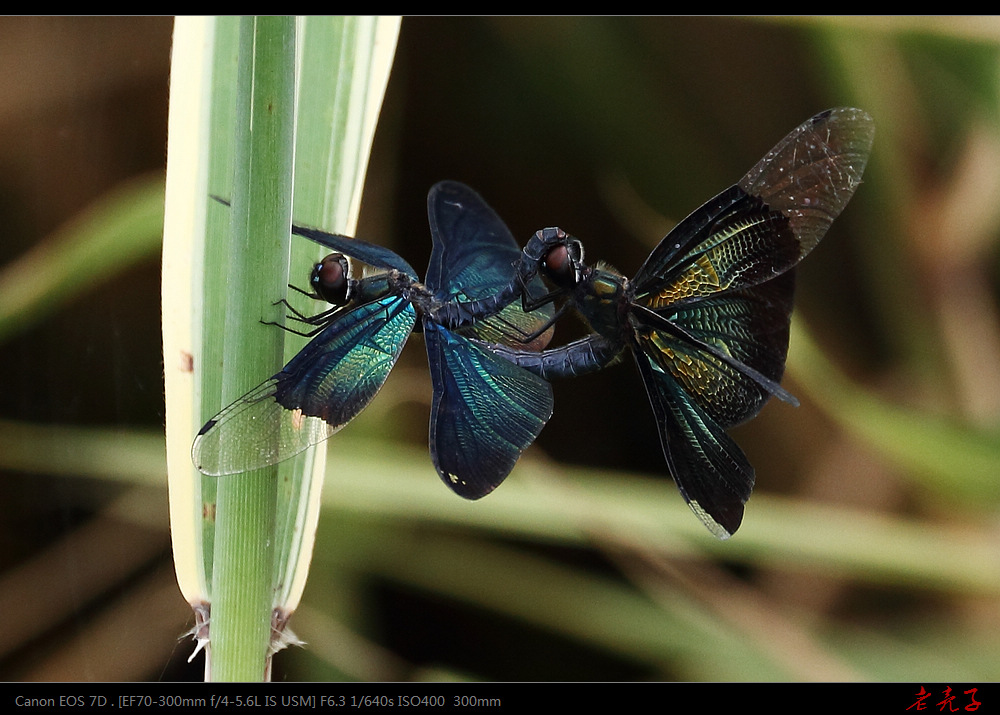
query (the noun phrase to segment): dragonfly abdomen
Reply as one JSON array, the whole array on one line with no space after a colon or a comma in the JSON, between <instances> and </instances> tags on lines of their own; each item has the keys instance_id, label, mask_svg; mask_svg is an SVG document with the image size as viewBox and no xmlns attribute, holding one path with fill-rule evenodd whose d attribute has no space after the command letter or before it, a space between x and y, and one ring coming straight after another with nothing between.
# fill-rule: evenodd
<instances>
[{"instance_id":1,"label":"dragonfly abdomen","mask_svg":"<svg viewBox=\"0 0 1000 715\"><path fill-rule=\"evenodd\" d=\"M618 361L624 350L624 343L610 340L597 334L593 334L557 348L553 348L537 353L500 345L486 345L487 349L499 356L547 380L575 377L595 372Z\"/></svg>"}]
</instances>

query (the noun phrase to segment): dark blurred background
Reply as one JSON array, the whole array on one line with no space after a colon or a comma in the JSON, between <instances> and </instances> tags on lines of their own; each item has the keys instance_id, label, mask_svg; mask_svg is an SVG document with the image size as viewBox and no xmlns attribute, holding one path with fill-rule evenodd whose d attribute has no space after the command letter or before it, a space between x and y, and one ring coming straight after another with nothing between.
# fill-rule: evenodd
<instances>
[{"instance_id":1,"label":"dark blurred background","mask_svg":"<svg viewBox=\"0 0 1000 715\"><path fill-rule=\"evenodd\" d=\"M817 111L844 104L865 107L877 120L876 144L864 187L799 272L796 313L841 372L892 402L997 433L998 399L995 309L997 294L996 210L981 207L996 194L996 74L1000 31L994 19L787 21L744 18L405 18L369 168L358 236L393 248L419 269L430 251L425 202L428 187L440 179L460 179L480 192L523 242L538 228L557 225L584 240L589 261L604 260L631 276L670 226L739 178L785 134ZM163 492L150 501L164 507L150 522L90 534L129 492L115 480L28 470L6 462L0 477L0 600L8 614L33 608L0 651L0 680L144 680L200 678L200 662L186 667L189 645L177 641L192 619L173 582ZM58 18L0 17L0 266L16 261L124 181L163 178L172 18ZM738 589L752 605L745 618L766 631L767 613L818 624L807 645L778 637L775 648L803 645L809 669L781 671L786 679L878 679L916 677L996 679L997 652L965 637L997 622L998 585L992 581L973 593L912 583L834 581L807 566L771 571L685 547L667 572L703 583L682 592L710 614L727 607L714 590ZM164 421L158 248L4 335L0 419L39 425L161 430ZM741 672L697 667L668 653L644 658L583 642L563 628L515 618L369 574L364 619L394 677L467 677L495 680L737 679ZM964 528L963 506L929 499L883 455L852 442L798 387L794 363L785 384L804 401L799 410L776 404L734 433L758 471L758 492L898 514ZM634 366L626 364L556 387L556 413L537 442L537 453L559 463L666 476L655 425ZM395 403L384 429L415 448L425 445L430 386L422 376L416 399ZM628 570L604 553L535 544L525 547L559 564L629 583ZM311 647L278 657L276 679L347 677ZM995 505L970 525L972 541L997 543ZM426 371L422 345L406 349L400 371ZM840 651L825 637L848 624L853 644ZM898 654L900 672L857 653ZM967 230L953 223L969 214L963 196L980 222ZM953 290L959 284L979 292L963 301ZM974 345L962 329L981 325ZM81 566L96 561L105 565L98 575ZM323 596L312 582L305 600ZM921 641L928 627L942 640Z\"/></svg>"}]
</instances>

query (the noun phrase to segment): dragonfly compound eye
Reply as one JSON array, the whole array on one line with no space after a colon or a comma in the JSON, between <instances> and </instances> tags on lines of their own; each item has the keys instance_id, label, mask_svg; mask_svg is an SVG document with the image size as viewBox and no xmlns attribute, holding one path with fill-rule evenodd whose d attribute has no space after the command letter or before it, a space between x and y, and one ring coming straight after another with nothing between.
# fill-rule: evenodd
<instances>
[{"instance_id":1,"label":"dragonfly compound eye","mask_svg":"<svg viewBox=\"0 0 1000 715\"><path fill-rule=\"evenodd\" d=\"M319 296L328 303L335 305L343 305L348 302L349 272L349 264L347 258L342 254L334 253L327 256L314 266L310 280L311 285Z\"/></svg>"},{"instance_id":2,"label":"dragonfly compound eye","mask_svg":"<svg viewBox=\"0 0 1000 715\"><path fill-rule=\"evenodd\" d=\"M552 247L544 256L542 262L542 271L546 278L561 286L570 286L576 281L576 271L569 248L564 244L559 244Z\"/></svg>"}]
</instances>

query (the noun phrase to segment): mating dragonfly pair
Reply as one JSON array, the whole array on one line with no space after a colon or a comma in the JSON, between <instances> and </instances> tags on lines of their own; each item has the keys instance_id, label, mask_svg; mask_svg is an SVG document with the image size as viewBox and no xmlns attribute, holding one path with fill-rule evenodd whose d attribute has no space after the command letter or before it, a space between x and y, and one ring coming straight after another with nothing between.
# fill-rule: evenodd
<instances>
[{"instance_id":1,"label":"mating dragonfly pair","mask_svg":"<svg viewBox=\"0 0 1000 715\"><path fill-rule=\"evenodd\" d=\"M862 110L841 107L816 115L791 132L740 181L699 208L668 233L631 280L606 267L584 264L582 243L557 228L538 231L521 250L504 223L474 191L456 182L439 182L428 194L428 209L433 248L425 281L396 253L370 243L295 225L291 231L336 251L314 267L307 294L334 306L314 317L294 316L312 327L312 340L278 373L209 420L196 437L191 454L196 466L207 475L232 474L278 463L329 437L362 411L380 389L418 320L425 339L433 387L429 450L440 477L460 496L476 500L498 487L553 414L551 380L593 372L614 363L626 351L632 352L657 422L668 469L687 503L714 535L726 539L738 529L755 480L752 465L725 430L755 416L771 396L798 404L780 385L788 344L795 266L818 243L859 186L874 138L873 120ZM576 309L594 333L558 348L547 348L555 321L568 309ZM353 280L345 255L386 272Z\"/></svg>"}]
</instances>

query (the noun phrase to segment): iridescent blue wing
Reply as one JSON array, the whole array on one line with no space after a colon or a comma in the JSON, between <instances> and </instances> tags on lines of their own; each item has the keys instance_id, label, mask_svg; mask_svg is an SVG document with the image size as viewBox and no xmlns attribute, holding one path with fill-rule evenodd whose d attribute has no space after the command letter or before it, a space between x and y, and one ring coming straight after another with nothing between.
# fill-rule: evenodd
<instances>
[{"instance_id":1,"label":"iridescent blue wing","mask_svg":"<svg viewBox=\"0 0 1000 715\"><path fill-rule=\"evenodd\" d=\"M491 353L486 348L431 322L425 321L424 331L434 392L430 420L430 452L436 468L443 481L459 495L468 499L477 499L490 493L507 477L520 455L536 438L552 414L553 402L551 387L545 380Z\"/></svg>"},{"instance_id":2,"label":"iridescent blue wing","mask_svg":"<svg viewBox=\"0 0 1000 715\"><path fill-rule=\"evenodd\" d=\"M428 212L433 244L425 283L439 301L471 301L492 296L510 284L515 279L515 265L521 260L521 250L506 225L475 191L458 182L444 181L433 186L428 196ZM529 350L542 350L551 338L552 332L546 331L529 341L526 337L537 332L550 321L555 311L551 304L529 312L524 312L518 299L493 316L489 316L470 327L459 329L461 334L498 344L509 345ZM544 294L547 290L541 279L536 276L526 287L532 295Z\"/></svg>"},{"instance_id":3,"label":"iridescent blue wing","mask_svg":"<svg viewBox=\"0 0 1000 715\"><path fill-rule=\"evenodd\" d=\"M715 536L724 539L732 535L741 523L745 504L751 493L754 482L754 470L742 451L719 424L673 379L654 366L639 347L634 346L635 356L658 426L663 452L671 475L685 500L698 517Z\"/></svg>"},{"instance_id":4,"label":"iridescent blue wing","mask_svg":"<svg viewBox=\"0 0 1000 715\"><path fill-rule=\"evenodd\" d=\"M438 300L447 301L456 298L475 299L491 293L509 283L514 274L513 263L519 259L520 249L506 225L475 191L457 181L442 181L433 186L428 195L428 216L433 244L425 281Z\"/></svg>"},{"instance_id":5,"label":"iridescent blue wing","mask_svg":"<svg viewBox=\"0 0 1000 715\"><path fill-rule=\"evenodd\" d=\"M517 300L493 316L453 332L424 316L424 330L433 389L430 431L430 452L442 480L461 496L472 499L486 495L504 480L523 450L532 443L551 416L554 401L549 383L467 339L471 337L532 350L542 350L551 335L551 329L529 340L527 336L539 330L552 315L551 307L525 314ZM511 283L514 277L514 263L520 259L520 249L504 223L474 191L456 182L443 182L433 186L427 201L433 244L426 284L439 301L479 299L490 295Z\"/></svg>"},{"instance_id":6,"label":"iridescent blue wing","mask_svg":"<svg viewBox=\"0 0 1000 715\"><path fill-rule=\"evenodd\" d=\"M237 473L278 463L329 437L363 410L383 385L415 323L415 312L410 302L396 295L385 295L335 315L332 322L303 348L281 371L235 402L206 423L196 438L192 450L193 461L202 472L214 476Z\"/></svg>"}]
</instances>

